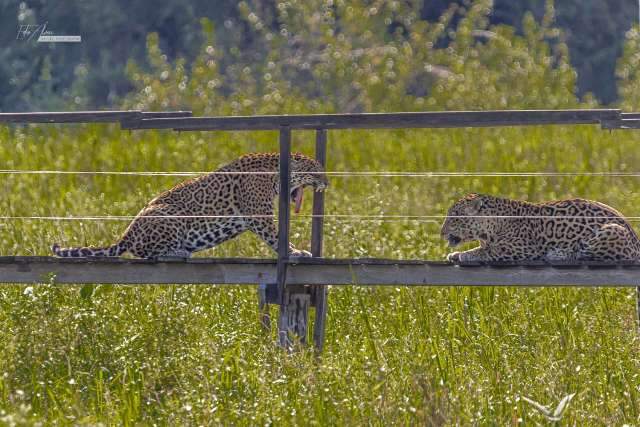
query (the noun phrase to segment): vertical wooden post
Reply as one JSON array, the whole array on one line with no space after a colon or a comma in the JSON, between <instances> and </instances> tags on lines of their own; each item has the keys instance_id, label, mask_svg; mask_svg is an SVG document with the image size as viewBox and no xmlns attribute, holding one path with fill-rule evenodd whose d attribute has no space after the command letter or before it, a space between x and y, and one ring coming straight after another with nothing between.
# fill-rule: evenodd
<instances>
[{"instance_id":1,"label":"vertical wooden post","mask_svg":"<svg viewBox=\"0 0 640 427\"><path fill-rule=\"evenodd\" d=\"M306 344L307 338L308 311L310 304L311 296L304 288L300 291L296 292L285 290L285 300L284 304L280 306L280 311L278 321L278 329L279 345L284 348L290 351L294 350L296 341L302 344Z\"/></svg>"},{"instance_id":2,"label":"vertical wooden post","mask_svg":"<svg viewBox=\"0 0 640 427\"><path fill-rule=\"evenodd\" d=\"M313 334L313 341L318 352L322 351L324 342L326 318L327 314L327 296L328 290L326 286L314 286L312 292L315 309L315 320ZM324 192L314 192L311 246L311 252L314 257L321 257L323 248L324 202ZM316 159L326 168L326 155L327 133L327 129L318 129L316 132L316 140L315 155Z\"/></svg>"},{"instance_id":3,"label":"vertical wooden post","mask_svg":"<svg viewBox=\"0 0 640 427\"><path fill-rule=\"evenodd\" d=\"M311 250L314 257L322 256L323 243L324 205L324 192L314 192L313 207L313 211L311 245ZM317 161L325 167L326 167L326 153L327 133L327 129L318 129L316 132L315 157Z\"/></svg>"},{"instance_id":4,"label":"vertical wooden post","mask_svg":"<svg viewBox=\"0 0 640 427\"><path fill-rule=\"evenodd\" d=\"M306 292L305 288L289 290L286 285L286 276L289 257L290 196L291 156L291 129L287 125L280 128L279 189L279 209L277 277L278 299L280 306L280 311L278 319L278 341L280 346L289 350L293 349L292 335L297 337L301 343L306 343L308 310L310 303L310 295Z\"/></svg>"},{"instance_id":5,"label":"vertical wooden post","mask_svg":"<svg viewBox=\"0 0 640 427\"><path fill-rule=\"evenodd\" d=\"M291 130L289 126L282 126L279 133L279 190L278 233L277 262L277 271L276 275L277 295L276 299L281 308L281 315L284 310L286 281L286 273L289 254L290 184L290 163L291 141ZM266 296L267 284L259 284L258 291L259 308L262 324L265 328L270 329L270 318L268 304ZM279 343L283 345L282 329L280 319L278 325Z\"/></svg>"},{"instance_id":6,"label":"vertical wooden post","mask_svg":"<svg viewBox=\"0 0 640 427\"><path fill-rule=\"evenodd\" d=\"M271 320L269 307L267 299L267 283L262 283L258 285L258 299L260 318L260 322L263 328L267 331L271 331Z\"/></svg>"},{"instance_id":7,"label":"vertical wooden post","mask_svg":"<svg viewBox=\"0 0 640 427\"><path fill-rule=\"evenodd\" d=\"M290 199L290 176L291 130L289 126L284 126L280 129L279 142L280 149L279 156L279 202L278 225L278 249L277 272L278 298L280 305L285 303L284 293L286 285L286 272L289 255L289 245Z\"/></svg>"}]
</instances>

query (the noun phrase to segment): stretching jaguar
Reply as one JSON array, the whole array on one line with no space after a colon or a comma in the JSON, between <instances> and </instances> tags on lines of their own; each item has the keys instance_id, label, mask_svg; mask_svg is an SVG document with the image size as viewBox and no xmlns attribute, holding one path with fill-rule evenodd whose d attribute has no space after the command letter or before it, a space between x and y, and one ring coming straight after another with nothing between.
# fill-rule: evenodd
<instances>
[{"instance_id":1,"label":"stretching jaguar","mask_svg":"<svg viewBox=\"0 0 640 427\"><path fill-rule=\"evenodd\" d=\"M467 251L450 253L446 258L452 262L517 261L539 260L548 262L589 260L596 261L610 261L637 260L640 256L640 239L627 220L616 210L602 203L581 199L574 199L546 202L537 204L477 194L469 194L454 204L449 210L440 234L452 248L464 242L479 240L481 246Z\"/></svg>"},{"instance_id":2,"label":"stretching jaguar","mask_svg":"<svg viewBox=\"0 0 640 427\"><path fill-rule=\"evenodd\" d=\"M247 230L254 232L277 252L278 234L273 218L273 202L279 191L279 154L258 153L244 156L210 174L204 175L182 183L156 197L139 213L116 243L107 247L83 247L63 249L57 243L52 246L53 253L59 257L119 256L127 252L136 257L153 258L164 256L191 257L192 253L213 247ZM291 197L296 213L300 210L304 186L311 186L317 191L322 191L329 185L320 163L301 154L291 154ZM309 256L308 252L296 249L290 244L290 255L295 256Z\"/></svg>"}]
</instances>

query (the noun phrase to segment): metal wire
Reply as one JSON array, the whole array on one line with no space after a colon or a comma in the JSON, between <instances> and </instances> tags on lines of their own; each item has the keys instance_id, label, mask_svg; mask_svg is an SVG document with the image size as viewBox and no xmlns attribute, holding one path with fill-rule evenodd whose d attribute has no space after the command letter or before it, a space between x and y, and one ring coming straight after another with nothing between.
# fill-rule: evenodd
<instances>
[{"instance_id":1,"label":"metal wire","mask_svg":"<svg viewBox=\"0 0 640 427\"><path fill-rule=\"evenodd\" d=\"M620 171L608 172L457 172L423 171L414 172L402 171L336 171L314 172L300 172L292 171L292 174L322 174L334 177L423 177L427 178L434 177L577 177L581 176L594 177L640 177L640 172L624 172ZM213 175L278 175L276 171L170 171L74 171L52 170L31 170L3 169L0 173L6 175L12 174L21 175L31 174L38 175L110 175L141 176L190 176Z\"/></svg>"},{"instance_id":2,"label":"metal wire","mask_svg":"<svg viewBox=\"0 0 640 427\"><path fill-rule=\"evenodd\" d=\"M308 215L297 215L298 218L312 218L317 217L331 219L357 221L365 220L370 221L387 221L391 220L400 221L425 221L434 222L448 218L483 218L506 219L616 219L620 217L610 216L544 215L539 216L533 215L462 215L457 216L437 215L364 215L341 214ZM0 220L45 220L68 221L130 221L140 217L127 215L129 216L0 216ZM143 218L184 219L197 219L201 218L210 219L266 218L274 218L274 215L142 215ZM630 221L640 221L640 216L634 216L630 217L623 218Z\"/></svg>"},{"instance_id":3,"label":"metal wire","mask_svg":"<svg viewBox=\"0 0 640 427\"><path fill-rule=\"evenodd\" d=\"M640 177L640 172L439 172L435 171L415 172L391 171L382 172L354 171L299 172L292 172L292 174L300 173L309 174L324 174L335 177L491 177L575 177L579 176L600 177ZM326 219L346 222L353 221L414 222L437 223L446 218L487 218L522 219L526 218L537 219L609 219L614 217L608 216L504 216L500 215L492 216L471 215L463 216L429 215L363 215L341 214L327 214L323 215L298 215L298 218L308 218L321 217ZM73 175L117 175L140 176L195 176L207 174L212 175L278 175L276 171L178 171L174 172L162 171L81 171L0 169L0 174ZM138 217L129 215L117 216L105 215L107 216L0 216L0 220L40 220L63 221L130 221ZM144 218L163 218L167 219L180 218L205 218L209 219L242 218L272 218L272 215L180 215L172 216L168 215L150 216L145 215ZM630 221L640 221L640 216L625 218Z\"/></svg>"}]
</instances>

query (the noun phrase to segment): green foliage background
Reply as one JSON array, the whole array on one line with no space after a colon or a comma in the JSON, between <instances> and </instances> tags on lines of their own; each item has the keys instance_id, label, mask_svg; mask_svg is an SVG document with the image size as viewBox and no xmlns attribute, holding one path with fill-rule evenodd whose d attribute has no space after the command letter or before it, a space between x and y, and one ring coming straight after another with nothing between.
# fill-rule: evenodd
<instances>
[{"instance_id":1,"label":"green foliage background","mask_svg":"<svg viewBox=\"0 0 640 427\"><path fill-rule=\"evenodd\" d=\"M288 112L402 111L449 109L559 108L579 105L575 93L575 71L570 67L567 49L558 30L553 28L554 8L550 2L541 22L536 22L532 14L526 14L522 23L522 35L517 35L513 28L501 25L491 27L488 17L492 10L490 1L477 1L468 9L451 8L433 25L417 19L417 4L393 2L373 6L368 2L334 2L310 1L277 8L279 29L275 31L265 24L259 9L241 1L239 7L255 45L260 47L246 52L217 41L212 23L206 19L201 22L206 41L190 67L180 58L174 65L162 51L157 34L150 35L147 42L148 71L131 60L126 71L137 91L124 105L140 109L167 109L190 108L197 114L246 114ZM389 35L387 28L393 22L402 22L403 28ZM455 32L448 31L454 18L458 19Z\"/></svg>"},{"instance_id":2,"label":"green foliage background","mask_svg":"<svg viewBox=\"0 0 640 427\"><path fill-rule=\"evenodd\" d=\"M274 347L275 336L260 330L254 288L192 286L61 286L47 284L0 287L0 423L10 425L56 424L69 425L364 424L487 425L544 424L546 419L522 396L553 407L565 396L576 392L561 421L571 425L632 425L640 423L640 343L634 318L634 291L625 289L403 288L332 288L325 353L318 359L310 350L288 355ZM231 114L461 109L586 107L595 102L576 98L576 74L570 64L562 33L555 29L551 4L540 21L526 14L518 30L490 23L490 3L476 0L467 10L451 9L435 24L417 20L416 4L395 2L289 2L274 9L241 2L237 14L257 49L237 49L207 20L201 21L203 44L196 46L196 58L173 61L157 34L147 37L146 61L130 60L126 72L133 90L123 102L125 107L152 109L192 108L196 114ZM639 135L631 131L607 132L591 126L482 129L330 132L328 171L550 172L589 173L640 171ZM246 152L276 150L276 133L126 131L108 125L29 126L0 128L0 159L4 169L83 171L210 171ZM600 200L621 210L637 225L640 200L635 177L583 176L555 177L332 177L327 199L327 214L378 215L443 215L450 203L471 190L536 201L574 196ZM176 177L159 176L2 174L1 216L133 215L153 196L179 181ZM442 259L448 250L438 236L440 220L370 221L328 217L325 232L326 256ZM0 223L0 254L47 255L52 241L66 245L110 243L127 224L123 222L6 220ZM638 31L630 31L618 68L622 106L632 110L638 97ZM273 256L269 249L249 233L200 256ZM292 240L301 248L309 247L309 221L299 216L292 224ZM312 154L314 134L294 132L294 149ZM400 33L388 33L389 22L402 24Z\"/></svg>"},{"instance_id":3,"label":"green foliage background","mask_svg":"<svg viewBox=\"0 0 640 427\"><path fill-rule=\"evenodd\" d=\"M380 1L353 2L352 13L345 1L292 1L172 0L159 3L148 0L129 2L122 0L80 1L0 0L0 111L23 111L117 107L133 87L124 72L128 58L145 64L145 37L156 32L159 45L172 64L180 57L192 64L206 38L197 22L204 17L214 23L216 39L231 52L219 65L219 72L229 78L239 77L237 70L238 55L250 63L252 58L263 58L272 44L264 42L267 35L279 35L283 28L288 30L287 42L293 55L287 60L295 62L301 58L295 55L301 42L306 48L335 43L339 51L349 45L368 48L372 39L409 39L416 31L416 26L435 26L441 15L450 13L451 8L461 11L470 8L471 0ZM577 74L576 94L591 100L591 92L603 105L618 101L614 69L616 60L622 53L625 33L637 19L637 2L630 0L611 2L596 0L564 0L557 3L556 23L571 54L569 59ZM525 31L524 19L528 13L541 21L548 8L543 0L495 0L485 20L491 25L507 25L520 34ZM15 36L19 25L44 23L56 34L80 34L84 41L78 44L52 44L18 41ZM431 74L440 75L439 68L424 71L422 66L412 71L417 84L407 88L417 96L422 96L432 84ZM359 33L358 40L335 40L326 32L312 40L302 38L312 28L332 28L337 36L342 32ZM445 47L460 18L458 13L436 32L442 34L436 47ZM297 87L303 86L315 76L311 72L300 74L298 79L289 82ZM297 65L314 66L319 58L307 58ZM359 54L361 63L380 51ZM447 65L429 57L431 66ZM324 88L326 80L314 81L315 86ZM420 40L410 41L414 49Z\"/></svg>"}]
</instances>

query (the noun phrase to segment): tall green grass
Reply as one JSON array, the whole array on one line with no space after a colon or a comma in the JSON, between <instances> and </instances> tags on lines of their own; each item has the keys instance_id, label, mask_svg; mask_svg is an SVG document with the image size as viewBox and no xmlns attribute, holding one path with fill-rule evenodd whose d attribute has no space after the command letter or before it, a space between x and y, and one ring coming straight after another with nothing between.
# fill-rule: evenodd
<instances>
[{"instance_id":1,"label":"tall green grass","mask_svg":"<svg viewBox=\"0 0 640 427\"><path fill-rule=\"evenodd\" d=\"M318 360L310 350L288 355L274 346L275 337L260 330L255 289L206 286L98 286L92 289L49 284L34 286L2 285L0 298L0 424L56 423L65 425L112 424L428 424L545 424L545 419L523 396L553 408L568 394L577 393L563 415L562 424L640 424L640 343L634 321L634 293L628 289L575 289L336 287L331 289L325 353ZM498 129L396 131L337 131L329 133L329 171L574 172L640 171L640 136L632 132L605 132L589 126ZM210 171L248 151L277 151L276 133L217 133L123 132L107 126L0 128L0 169L150 171ZM629 216L640 216L638 177L331 177L326 214L381 215L444 215L448 206L468 191L482 192L535 201L568 197L592 198L610 204ZM0 216L135 215L151 197L181 180L178 176L0 175ZM438 235L441 220L391 221L328 218L325 227L325 254L332 257L382 257L442 259L448 251ZM0 222L0 254L47 255L53 241L64 245L112 243L127 222L9 220ZM263 242L249 233L201 255L206 256L274 256ZM309 219L293 218L291 239L298 247L309 248ZM294 149L312 154L314 136L312 132L295 132Z\"/></svg>"}]
</instances>

